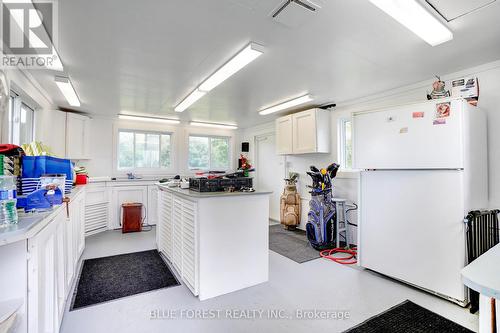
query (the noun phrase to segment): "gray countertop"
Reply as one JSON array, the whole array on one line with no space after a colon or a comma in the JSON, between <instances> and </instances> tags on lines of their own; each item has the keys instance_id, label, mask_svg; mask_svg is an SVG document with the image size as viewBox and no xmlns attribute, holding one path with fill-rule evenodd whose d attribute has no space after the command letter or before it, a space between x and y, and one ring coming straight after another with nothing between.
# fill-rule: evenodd
<instances>
[{"instance_id":1,"label":"gray countertop","mask_svg":"<svg viewBox=\"0 0 500 333\"><path fill-rule=\"evenodd\" d=\"M158 183L157 186L163 190L171 191L170 192L194 198L209 198L226 197L241 196L264 195L268 195L272 193L271 191L266 191L244 192L200 192L194 191L187 189L182 189L178 187L170 187Z\"/></svg>"},{"instance_id":2,"label":"gray countertop","mask_svg":"<svg viewBox=\"0 0 500 333\"><path fill-rule=\"evenodd\" d=\"M0 228L0 246L12 243L32 237L38 232L66 206L64 205L55 206L51 211L36 213L19 213L18 223ZM70 199L74 197L83 190L83 186L77 186L72 189L72 193L68 195Z\"/></svg>"}]
</instances>

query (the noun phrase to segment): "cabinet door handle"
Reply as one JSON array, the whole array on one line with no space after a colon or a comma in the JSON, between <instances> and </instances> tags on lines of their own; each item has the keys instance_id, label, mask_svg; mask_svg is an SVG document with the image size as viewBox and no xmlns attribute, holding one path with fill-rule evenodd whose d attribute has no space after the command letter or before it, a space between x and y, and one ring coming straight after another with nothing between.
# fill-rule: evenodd
<instances>
[{"instance_id":1,"label":"cabinet door handle","mask_svg":"<svg viewBox=\"0 0 500 333\"><path fill-rule=\"evenodd\" d=\"M68 220L70 217L69 210L69 206L70 198L68 197L64 197L63 199L63 203L64 201L66 205L66 211Z\"/></svg>"}]
</instances>

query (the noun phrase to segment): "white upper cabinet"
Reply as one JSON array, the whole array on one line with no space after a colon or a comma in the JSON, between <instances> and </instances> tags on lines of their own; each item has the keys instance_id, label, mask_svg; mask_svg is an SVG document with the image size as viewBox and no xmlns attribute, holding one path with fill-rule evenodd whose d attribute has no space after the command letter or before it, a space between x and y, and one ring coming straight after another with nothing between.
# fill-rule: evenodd
<instances>
[{"instance_id":1,"label":"white upper cabinet","mask_svg":"<svg viewBox=\"0 0 500 333\"><path fill-rule=\"evenodd\" d=\"M88 159L90 147L89 146L89 134L90 118L88 117L72 113L66 113L66 158L75 159Z\"/></svg>"},{"instance_id":2,"label":"white upper cabinet","mask_svg":"<svg viewBox=\"0 0 500 333\"><path fill-rule=\"evenodd\" d=\"M328 153L330 150L330 119L328 111L320 109L311 109L276 119L276 132L277 154L294 154L317 153Z\"/></svg>"},{"instance_id":3,"label":"white upper cabinet","mask_svg":"<svg viewBox=\"0 0 500 333\"><path fill-rule=\"evenodd\" d=\"M276 120L276 149L278 154L290 154L293 152L292 135L293 137L292 126L292 115L281 117Z\"/></svg>"}]
</instances>

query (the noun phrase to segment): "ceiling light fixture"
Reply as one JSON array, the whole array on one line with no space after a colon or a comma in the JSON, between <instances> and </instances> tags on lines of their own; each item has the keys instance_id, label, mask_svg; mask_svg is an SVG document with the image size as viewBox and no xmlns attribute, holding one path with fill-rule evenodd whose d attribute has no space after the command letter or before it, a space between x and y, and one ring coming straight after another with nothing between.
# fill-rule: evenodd
<instances>
[{"instance_id":1,"label":"ceiling light fixture","mask_svg":"<svg viewBox=\"0 0 500 333\"><path fill-rule=\"evenodd\" d=\"M72 84L69 78L68 77L64 77L56 76L55 81L58 87L66 99L67 101L71 106L78 107L81 105L80 101Z\"/></svg>"},{"instance_id":2,"label":"ceiling light fixture","mask_svg":"<svg viewBox=\"0 0 500 333\"><path fill-rule=\"evenodd\" d=\"M283 110L312 101L313 99L311 95L307 94L307 95L302 96L276 105L259 111L260 116L261 115L266 115L277 112Z\"/></svg>"},{"instance_id":3,"label":"ceiling light fixture","mask_svg":"<svg viewBox=\"0 0 500 333\"><path fill-rule=\"evenodd\" d=\"M264 50L262 46L258 44L254 43L250 43L221 67L200 85L199 88L202 91L208 92L240 70L254 60L263 54Z\"/></svg>"},{"instance_id":4,"label":"ceiling light fixture","mask_svg":"<svg viewBox=\"0 0 500 333\"><path fill-rule=\"evenodd\" d=\"M224 124L211 123L199 122L190 122L191 127L192 126L203 127L220 128L225 129L232 129L234 130L238 128L236 125Z\"/></svg>"},{"instance_id":5,"label":"ceiling light fixture","mask_svg":"<svg viewBox=\"0 0 500 333\"><path fill-rule=\"evenodd\" d=\"M199 90L200 89L196 89L182 101L174 108L174 111L178 112L182 112L184 111L207 93Z\"/></svg>"},{"instance_id":6,"label":"ceiling light fixture","mask_svg":"<svg viewBox=\"0 0 500 333\"><path fill-rule=\"evenodd\" d=\"M119 114L118 117L123 120L148 121L146 122L159 122L171 124L180 124L179 120L163 118L159 117L151 117L139 116L131 115Z\"/></svg>"},{"instance_id":7,"label":"ceiling light fixture","mask_svg":"<svg viewBox=\"0 0 500 333\"><path fill-rule=\"evenodd\" d=\"M415 0L370 0L370 2L410 30L433 47L453 39L453 33L438 19L427 10L419 3Z\"/></svg>"},{"instance_id":8,"label":"ceiling light fixture","mask_svg":"<svg viewBox=\"0 0 500 333\"><path fill-rule=\"evenodd\" d=\"M207 93L257 58L264 53L264 49L261 45L251 42L246 46L203 82L192 92L173 109L177 112L182 112L184 111Z\"/></svg>"}]
</instances>

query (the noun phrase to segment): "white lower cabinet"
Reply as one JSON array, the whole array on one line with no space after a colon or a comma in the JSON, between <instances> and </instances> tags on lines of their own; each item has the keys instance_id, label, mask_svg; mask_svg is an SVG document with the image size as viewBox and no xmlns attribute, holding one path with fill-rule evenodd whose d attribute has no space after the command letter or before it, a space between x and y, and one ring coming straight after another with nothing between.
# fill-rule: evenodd
<instances>
[{"instance_id":1,"label":"white lower cabinet","mask_svg":"<svg viewBox=\"0 0 500 333\"><path fill-rule=\"evenodd\" d=\"M56 265L61 262L57 260L56 239L56 225L64 222L57 216L40 232L34 237L28 240L28 250L30 255L28 262L28 332L58 332L58 296L57 279L60 275L61 270L64 270L64 266Z\"/></svg>"},{"instance_id":2,"label":"white lower cabinet","mask_svg":"<svg viewBox=\"0 0 500 333\"><path fill-rule=\"evenodd\" d=\"M170 193L163 191L158 191L158 221L156 233L158 248L159 246L159 251L163 253L169 261L174 261L172 260L173 250L173 228L172 203L173 197Z\"/></svg>"},{"instance_id":3,"label":"white lower cabinet","mask_svg":"<svg viewBox=\"0 0 500 333\"><path fill-rule=\"evenodd\" d=\"M157 225L159 217L158 214L158 189L156 185L152 185L157 181L153 180L119 180L115 181L96 182L88 184L86 190L86 201L84 214L85 222L85 236L89 236L103 231L117 229L121 228L122 204L128 202L142 203L144 222L150 225Z\"/></svg>"},{"instance_id":4,"label":"white lower cabinet","mask_svg":"<svg viewBox=\"0 0 500 333\"><path fill-rule=\"evenodd\" d=\"M70 291L78 271L78 263L85 246L84 239L84 223L85 193L82 191L73 197L69 205L69 218L64 204L41 231L27 240L28 252L27 297L28 333L58 333L64 312L65 304L70 298Z\"/></svg>"},{"instance_id":5,"label":"white lower cabinet","mask_svg":"<svg viewBox=\"0 0 500 333\"><path fill-rule=\"evenodd\" d=\"M109 215L110 207L110 200L109 189L107 188L105 183L94 183L86 185L86 191L85 208L83 212L85 223L84 221L85 236L89 236L100 232L108 230Z\"/></svg>"},{"instance_id":6,"label":"white lower cabinet","mask_svg":"<svg viewBox=\"0 0 500 333\"><path fill-rule=\"evenodd\" d=\"M197 203L180 197L164 191L159 191L158 198L159 215L158 232L158 249L169 259L187 287L191 290L194 295L198 295L199 291L198 273L199 269L198 261L197 220Z\"/></svg>"},{"instance_id":7,"label":"white lower cabinet","mask_svg":"<svg viewBox=\"0 0 500 333\"><path fill-rule=\"evenodd\" d=\"M148 224L152 225L156 225L158 220L158 187L155 185L149 185L148 188L147 210L147 220Z\"/></svg>"},{"instance_id":8,"label":"white lower cabinet","mask_svg":"<svg viewBox=\"0 0 500 333\"><path fill-rule=\"evenodd\" d=\"M110 225L107 227L111 229L116 229L121 228L121 205L128 202L131 203L142 203L146 208L148 204L148 186L143 185L141 186L114 186L112 189L112 204L111 202L112 209ZM147 216L146 218L144 222L147 222Z\"/></svg>"}]
</instances>

